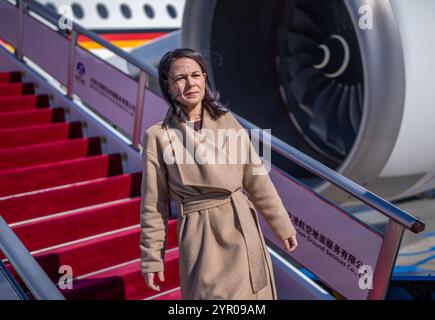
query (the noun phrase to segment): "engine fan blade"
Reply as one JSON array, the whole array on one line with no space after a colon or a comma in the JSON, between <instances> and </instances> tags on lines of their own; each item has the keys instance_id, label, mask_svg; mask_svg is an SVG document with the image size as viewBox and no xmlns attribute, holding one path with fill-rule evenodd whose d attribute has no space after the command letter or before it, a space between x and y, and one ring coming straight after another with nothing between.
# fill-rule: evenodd
<instances>
[{"instance_id":1,"label":"engine fan blade","mask_svg":"<svg viewBox=\"0 0 435 320\"><path fill-rule=\"evenodd\" d=\"M310 121L309 129L317 134L325 144L327 140L327 131L326 116L325 112L328 105L328 101L334 92L337 85L335 81L331 81L327 87L320 92L318 96L313 105L313 111L314 115L311 122Z\"/></svg>"},{"instance_id":2,"label":"engine fan blade","mask_svg":"<svg viewBox=\"0 0 435 320\"><path fill-rule=\"evenodd\" d=\"M295 2L295 6L299 11L303 11L306 15L310 16L311 20L315 22L318 27L322 30L322 34L329 35L330 31L328 27L331 24L329 24L327 19L325 19L325 13L324 9L320 6L318 1L313 5L311 5L308 1L304 0L303 0ZM319 2L323 2L325 1L321 1Z\"/></svg>"},{"instance_id":3,"label":"engine fan blade","mask_svg":"<svg viewBox=\"0 0 435 320\"><path fill-rule=\"evenodd\" d=\"M312 56L308 53L304 53L300 54L289 57L286 58L286 63L289 73L290 74L292 78L296 78L301 72L308 68L312 68Z\"/></svg>"},{"instance_id":4,"label":"engine fan blade","mask_svg":"<svg viewBox=\"0 0 435 320\"><path fill-rule=\"evenodd\" d=\"M325 37L323 30L319 27L313 19L302 10L301 10L296 7L293 13L293 17L292 24L293 29L300 33L304 34L314 39L319 40Z\"/></svg>"},{"instance_id":5,"label":"engine fan blade","mask_svg":"<svg viewBox=\"0 0 435 320\"><path fill-rule=\"evenodd\" d=\"M330 83L330 79L329 79L325 77L321 77L321 78L316 79L308 84L308 87L302 99L303 104L311 109L313 108L314 102L319 93Z\"/></svg>"},{"instance_id":6,"label":"engine fan blade","mask_svg":"<svg viewBox=\"0 0 435 320\"><path fill-rule=\"evenodd\" d=\"M340 131L340 136L343 141L344 149L346 153L350 151L355 138L356 133L350 119L350 100L352 91L352 87L345 86L342 97L340 103L338 115L338 120Z\"/></svg>"},{"instance_id":7,"label":"engine fan blade","mask_svg":"<svg viewBox=\"0 0 435 320\"><path fill-rule=\"evenodd\" d=\"M317 47L317 43L310 38L304 35L295 32L289 31L287 33L287 39L288 47L291 53L294 54L309 52L310 52L314 51Z\"/></svg>"},{"instance_id":8,"label":"engine fan blade","mask_svg":"<svg viewBox=\"0 0 435 320\"><path fill-rule=\"evenodd\" d=\"M302 101L303 98L306 91L308 87L308 84L315 80L317 77L317 79L322 77L322 73L313 68L308 68L304 70L299 74L299 75L290 82L289 87L291 88L291 92L293 93L297 100L298 101Z\"/></svg>"},{"instance_id":9,"label":"engine fan blade","mask_svg":"<svg viewBox=\"0 0 435 320\"><path fill-rule=\"evenodd\" d=\"M356 134L359 127L361 119L361 107L358 100L358 95L356 90L357 90L355 86L351 87L350 99L349 103L350 103L349 107L350 113L350 119L353 130Z\"/></svg>"},{"instance_id":10,"label":"engine fan blade","mask_svg":"<svg viewBox=\"0 0 435 320\"><path fill-rule=\"evenodd\" d=\"M343 85L339 83L336 86L334 91L329 100L324 117L325 117L327 125L327 141L330 147L331 147L339 153L344 155L344 145L340 130L338 123L339 114L340 110L340 102L343 97L345 89Z\"/></svg>"}]
</instances>

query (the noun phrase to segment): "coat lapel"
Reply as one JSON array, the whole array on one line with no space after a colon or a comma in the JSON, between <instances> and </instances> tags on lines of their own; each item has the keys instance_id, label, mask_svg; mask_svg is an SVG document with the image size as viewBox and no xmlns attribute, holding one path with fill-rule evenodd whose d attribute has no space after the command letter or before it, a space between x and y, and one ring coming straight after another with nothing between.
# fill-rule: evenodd
<instances>
[{"instance_id":1,"label":"coat lapel","mask_svg":"<svg viewBox=\"0 0 435 320\"><path fill-rule=\"evenodd\" d=\"M226 150L228 139L225 138L225 131L221 129L229 129L229 123L226 115L221 116L218 120L213 120L205 108L202 131L198 132L188 126L186 122L180 120L175 115L170 122L170 125L167 131L175 158L175 162L181 178L184 185L217 188L231 191L240 186L242 177L242 169L238 163L230 163L228 154ZM176 131L171 131L172 127Z\"/></svg>"}]
</instances>

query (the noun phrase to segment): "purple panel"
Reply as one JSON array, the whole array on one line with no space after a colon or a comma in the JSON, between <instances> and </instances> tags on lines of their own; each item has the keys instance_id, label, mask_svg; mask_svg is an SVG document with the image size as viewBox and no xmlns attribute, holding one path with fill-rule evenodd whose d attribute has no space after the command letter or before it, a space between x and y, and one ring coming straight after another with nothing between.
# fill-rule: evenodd
<instances>
[{"instance_id":1,"label":"purple panel","mask_svg":"<svg viewBox=\"0 0 435 320\"><path fill-rule=\"evenodd\" d=\"M140 137L140 141L142 144L142 138L145 131L148 128L152 125L164 119L165 116L168 109L168 105L163 98L148 90L147 90L145 94L144 110L143 113L141 129Z\"/></svg>"},{"instance_id":2,"label":"purple panel","mask_svg":"<svg viewBox=\"0 0 435 320\"><path fill-rule=\"evenodd\" d=\"M18 9L12 5L1 0L0 5L0 37L9 42L12 46L16 47L18 38Z\"/></svg>"},{"instance_id":3,"label":"purple panel","mask_svg":"<svg viewBox=\"0 0 435 320\"><path fill-rule=\"evenodd\" d=\"M294 180L272 166L270 176L288 212L298 233L298 248L289 255L308 269L326 284L349 299L367 299L368 289L360 289L359 265L369 265L374 271L383 240L382 236L357 220L307 187ZM283 249L283 243L274 234L260 214L260 218L264 236Z\"/></svg>"},{"instance_id":4,"label":"purple panel","mask_svg":"<svg viewBox=\"0 0 435 320\"><path fill-rule=\"evenodd\" d=\"M133 134L135 108L138 85L136 81L103 60L83 48L77 47L74 69L74 80L73 91L86 103L91 106L93 110L100 114L125 132L131 138Z\"/></svg>"},{"instance_id":5,"label":"purple panel","mask_svg":"<svg viewBox=\"0 0 435 320\"><path fill-rule=\"evenodd\" d=\"M63 84L66 85L67 81L68 61L69 41L39 21L32 17L25 15L24 20L24 55L41 67L46 72Z\"/></svg>"}]
</instances>

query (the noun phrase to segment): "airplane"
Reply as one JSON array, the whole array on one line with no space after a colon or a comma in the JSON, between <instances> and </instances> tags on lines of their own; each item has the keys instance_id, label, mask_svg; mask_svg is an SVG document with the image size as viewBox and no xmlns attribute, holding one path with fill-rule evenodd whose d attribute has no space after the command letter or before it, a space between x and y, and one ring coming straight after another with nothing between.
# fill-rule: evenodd
<instances>
[{"instance_id":1,"label":"airplane","mask_svg":"<svg viewBox=\"0 0 435 320\"><path fill-rule=\"evenodd\" d=\"M268 2L252 1L248 11L243 4L214 0L201 2L188 0L185 4L180 38L182 46L199 49L207 56L210 77L214 87L222 91L232 110L263 128L271 128L274 135L367 188L390 200L397 199L429 190L433 184L433 169L430 145L432 122L432 93L426 84L432 83L433 62L429 58L435 51L430 43L434 33L427 26L431 25L428 12L433 12L434 6L425 0L409 6L401 0L373 3L369 10L359 0L318 0L272 1ZM344 199L337 190L306 172L277 157L273 162L330 199ZM139 22L135 25L110 27L111 23L92 29L102 35L154 31L146 28ZM109 17L112 10L100 7L96 14ZM126 49L135 48L133 41L118 43ZM120 6L121 14L128 16L128 9ZM94 44L87 43L89 50L99 50ZM84 44L86 39L78 39ZM405 252L403 258L410 254Z\"/></svg>"},{"instance_id":2,"label":"airplane","mask_svg":"<svg viewBox=\"0 0 435 320\"><path fill-rule=\"evenodd\" d=\"M167 1L153 0L117 0L113 1L81 0L37 0L59 14L64 14L69 19L96 33L116 46L128 52L136 48L149 43L156 39L181 28L182 19L184 8L185 0L171 0ZM114 56L110 51L103 49L100 45L80 34L77 41L81 46L106 59Z\"/></svg>"}]
</instances>

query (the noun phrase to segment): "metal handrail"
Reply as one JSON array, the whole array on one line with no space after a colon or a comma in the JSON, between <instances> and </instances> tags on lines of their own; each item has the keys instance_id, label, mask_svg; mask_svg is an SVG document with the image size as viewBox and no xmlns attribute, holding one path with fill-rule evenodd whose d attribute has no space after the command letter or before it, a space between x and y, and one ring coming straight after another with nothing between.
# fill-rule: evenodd
<instances>
[{"instance_id":1,"label":"metal handrail","mask_svg":"<svg viewBox=\"0 0 435 320\"><path fill-rule=\"evenodd\" d=\"M271 135L247 120L236 114L233 114L241 124L244 127L250 130L251 135L266 145L286 158L299 165L307 170L333 184L339 188L365 203L374 208L386 216L396 221L401 225L415 233L423 232L425 224L420 220L414 216L402 210L344 176L339 174L335 171L284 142L280 139ZM256 133L262 131L262 136ZM267 135L266 140L262 137Z\"/></svg>"},{"instance_id":2,"label":"metal handrail","mask_svg":"<svg viewBox=\"0 0 435 320\"><path fill-rule=\"evenodd\" d=\"M8 281L11 287L18 298L22 300L29 300L29 298L17 281L13 276L13 275L3 262L4 261L0 260L0 274L2 274L5 280Z\"/></svg>"},{"instance_id":3,"label":"metal handrail","mask_svg":"<svg viewBox=\"0 0 435 320\"><path fill-rule=\"evenodd\" d=\"M36 299L53 300L65 300L64 296L61 293L27 249L2 217L0 215L0 250L2 251L26 285Z\"/></svg>"}]
</instances>

